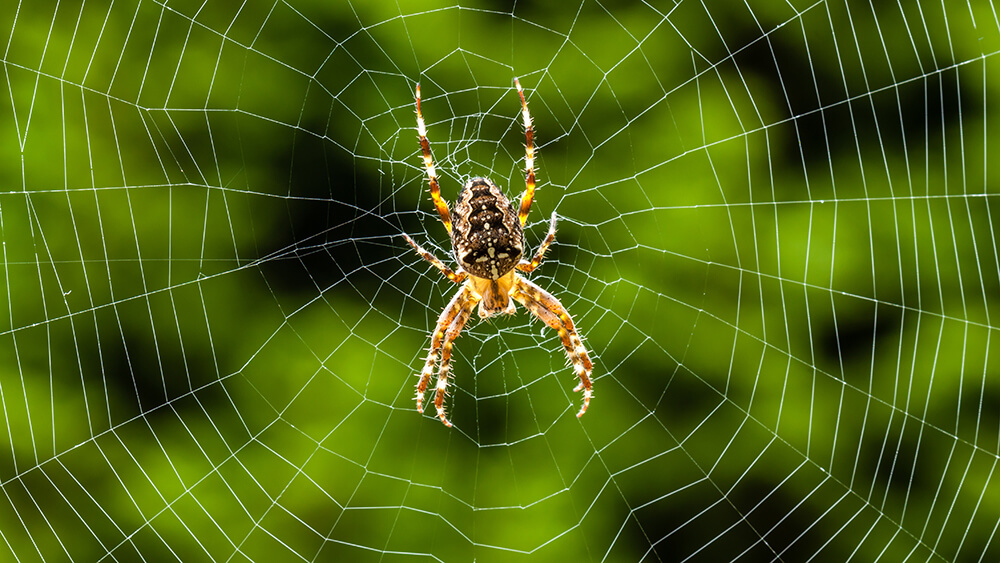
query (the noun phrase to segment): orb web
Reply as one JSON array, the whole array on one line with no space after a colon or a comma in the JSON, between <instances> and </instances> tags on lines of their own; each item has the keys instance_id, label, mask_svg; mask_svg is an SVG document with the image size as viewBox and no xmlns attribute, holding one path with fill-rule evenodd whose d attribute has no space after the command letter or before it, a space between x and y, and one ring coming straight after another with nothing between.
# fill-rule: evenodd
<instances>
[{"instance_id":1,"label":"orb web","mask_svg":"<svg viewBox=\"0 0 1000 563\"><path fill-rule=\"evenodd\" d=\"M43 5L18 1L0 9L4 95L0 96L0 273L0 552L18 560L366 560L861 561L994 560L998 557L996 471L1000 446L1000 400L993 340L1000 270L994 230L998 17L989 3L746 2L741 5L574 2L569 5L307 2L235 3L148 1ZM456 343L448 405L453 429L414 409L413 391L436 319L457 288L405 244L404 232L454 267L449 240L428 195L416 130L413 90L421 82L425 119L444 197L452 202L468 177L490 177L512 199L524 191L524 140L515 77L524 85L536 132L538 191L525 228L527 248L536 249L556 212L560 230L542 265L528 276L567 306L594 360L594 399L584 418L559 336L527 313L470 323Z\"/></svg>"}]
</instances>

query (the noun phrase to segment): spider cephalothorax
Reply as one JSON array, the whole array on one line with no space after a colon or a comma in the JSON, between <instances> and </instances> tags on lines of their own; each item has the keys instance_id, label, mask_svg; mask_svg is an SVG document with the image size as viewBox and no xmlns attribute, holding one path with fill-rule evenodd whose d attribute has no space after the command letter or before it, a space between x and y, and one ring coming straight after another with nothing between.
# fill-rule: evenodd
<instances>
[{"instance_id":1,"label":"spider cephalothorax","mask_svg":"<svg viewBox=\"0 0 1000 563\"><path fill-rule=\"evenodd\" d=\"M452 247L460 268L455 272L433 255L419 246L409 236L403 235L412 247L454 283L465 283L439 317L432 339L431 347L418 383L416 398L418 411L423 412L423 398L441 354L435 397L437 415L445 425L450 426L444 407L453 342L460 333L475 306L479 305L479 316L484 319L499 313L512 314L515 300L558 333L580 382L574 391L583 391L584 400L577 417L586 413L592 394L590 375L593 366L567 311L555 297L518 274L531 272L540 264L546 251L555 238L556 216L553 212L548 233L531 262L522 260L524 247L523 229L535 192L533 129L525 98L519 82L515 79L521 105L526 138L526 190L517 209L493 182L485 178L471 178L463 187L454 208L454 224L447 204L441 196L420 106L420 86L416 87L417 128L432 199L444 225L451 235Z\"/></svg>"}]
</instances>

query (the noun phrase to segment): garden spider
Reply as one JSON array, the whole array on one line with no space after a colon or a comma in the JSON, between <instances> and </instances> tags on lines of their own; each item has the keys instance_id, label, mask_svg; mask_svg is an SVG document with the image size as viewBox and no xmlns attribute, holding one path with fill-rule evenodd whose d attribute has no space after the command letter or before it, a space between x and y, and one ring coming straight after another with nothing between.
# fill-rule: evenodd
<instances>
[{"instance_id":1,"label":"garden spider","mask_svg":"<svg viewBox=\"0 0 1000 563\"><path fill-rule=\"evenodd\" d=\"M520 82L514 79L520 99L526 138L526 190L522 196L518 211L490 179L473 177L464 184L454 208L455 220L454 224L447 204L441 196L420 105L420 85L416 85L416 109L418 134L432 199L446 230L451 234L452 250L460 265L456 272L404 234L406 241L426 260L452 281L463 285L441 314L432 335L431 346L417 386L416 395L417 410L422 413L424 396L440 356L440 365L434 401L438 417L447 426L452 426L445 413L444 400L447 390L453 342L458 336L477 303L479 316L484 319L496 314L511 314L515 312L513 298L558 333L570 362L580 380L574 391L583 391L583 403L577 417L585 414L592 396L591 374L593 365L567 311L555 297L518 274L517 270L528 274L540 265L546 251L555 238L556 216L553 212L548 234L530 262L522 259L524 244L523 228L532 202L535 189L533 130L531 119Z\"/></svg>"}]
</instances>

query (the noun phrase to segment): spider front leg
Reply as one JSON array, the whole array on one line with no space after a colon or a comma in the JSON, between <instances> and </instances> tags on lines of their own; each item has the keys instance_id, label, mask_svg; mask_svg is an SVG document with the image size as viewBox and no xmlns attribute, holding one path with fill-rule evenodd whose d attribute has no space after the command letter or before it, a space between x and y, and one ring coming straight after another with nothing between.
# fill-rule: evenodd
<instances>
[{"instance_id":1,"label":"spider front leg","mask_svg":"<svg viewBox=\"0 0 1000 563\"><path fill-rule=\"evenodd\" d=\"M462 307L451 323L445 336L442 348L441 362L435 394L435 404L437 415L445 426L451 427L452 423L446 417L444 402L448 384L452 349L454 340L458 337L478 301L470 290L466 288L470 298L463 303Z\"/></svg>"},{"instance_id":2,"label":"spider front leg","mask_svg":"<svg viewBox=\"0 0 1000 563\"><path fill-rule=\"evenodd\" d=\"M416 400L418 412L423 412L423 401L426 390L437 366L438 356L443 347L449 361L451 353L451 346L478 300L469 287L463 287L452 299L441 314L437 322L432 338L430 349L417 385ZM444 362L442 366L443 378L439 376L435 400L438 410L438 415L446 425L451 426L443 414L443 393L447 383L447 366ZM461 318L461 323L456 322Z\"/></svg>"},{"instance_id":3,"label":"spider front leg","mask_svg":"<svg viewBox=\"0 0 1000 563\"><path fill-rule=\"evenodd\" d=\"M592 395L592 385L590 377L593 365L567 311L557 299L543 289L518 275L515 287L511 295L534 315L558 332L568 357L581 383L573 391L583 391L583 405L576 417L580 417L587 411Z\"/></svg>"}]
</instances>

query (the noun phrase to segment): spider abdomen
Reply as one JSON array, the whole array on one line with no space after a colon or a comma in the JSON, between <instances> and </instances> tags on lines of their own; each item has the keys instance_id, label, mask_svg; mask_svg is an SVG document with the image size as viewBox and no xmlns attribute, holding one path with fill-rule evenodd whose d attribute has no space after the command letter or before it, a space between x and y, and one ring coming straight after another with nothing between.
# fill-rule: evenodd
<instances>
[{"instance_id":1,"label":"spider abdomen","mask_svg":"<svg viewBox=\"0 0 1000 563\"><path fill-rule=\"evenodd\" d=\"M518 216L518 211L503 194L497 186L486 178L472 178L463 186L455 206L455 220L452 232L452 242L456 257L464 269L473 276L495 280L514 269L521 259L524 243L523 231Z\"/></svg>"}]
</instances>

